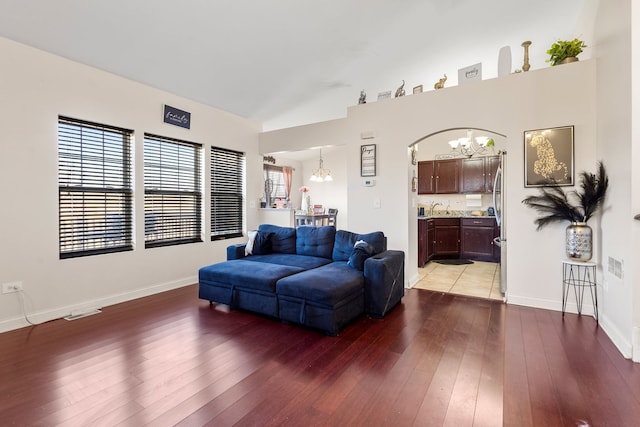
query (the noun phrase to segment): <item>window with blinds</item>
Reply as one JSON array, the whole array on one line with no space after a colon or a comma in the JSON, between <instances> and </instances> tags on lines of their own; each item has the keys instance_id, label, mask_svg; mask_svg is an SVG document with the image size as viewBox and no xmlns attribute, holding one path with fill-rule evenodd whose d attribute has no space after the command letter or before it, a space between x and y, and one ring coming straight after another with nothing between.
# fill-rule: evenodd
<instances>
[{"instance_id":1,"label":"window with blinds","mask_svg":"<svg viewBox=\"0 0 640 427\"><path fill-rule=\"evenodd\" d=\"M265 180L270 180L268 186L271 190L270 196L270 200L274 200L278 198L287 199L288 196L286 190L284 182L284 177L283 170L281 166L276 166L263 164L263 168ZM265 192L267 189L265 187ZM265 193L265 198L267 195Z\"/></svg>"},{"instance_id":2,"label":"window with blinds","mask_svg":"<svg viewBox=\"0 0 640 427\"><path fill-rule=\"evenodd\" d=\"M59 116L58 124L58 172L59 194L59 255L61 259L122 251L132 250L132 214L131 143L133 131Z\"/></svg>"},{"instance_id":3,"label":"window with blinds","mask_svg":"<svg viewBox=\"0 0 640 427\"><path fill-rule=\"evenodd\" d=\"M245 153L219 148L211 147L211 240L215 240L243 236L243 228L245 165Z\"/></svg>"},{"instance_id":4,"label":"window with blinds","mask_svg":"<svg viewBox=\"0 0 640 427\"><path fill-rule=\"evenodd\" d=\"M198 242L202 242L201 231L202 194L201 179L202 145L149 134L145 134L144 138L145 244L145 248Z\"/></svg>"}]
</instances>

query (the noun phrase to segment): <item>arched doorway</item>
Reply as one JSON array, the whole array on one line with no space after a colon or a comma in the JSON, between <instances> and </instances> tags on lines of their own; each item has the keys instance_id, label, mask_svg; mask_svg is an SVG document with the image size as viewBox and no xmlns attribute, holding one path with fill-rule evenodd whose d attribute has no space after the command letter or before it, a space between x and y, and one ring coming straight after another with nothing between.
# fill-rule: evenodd
<instances>
[{"instance_id":1,"label":"arched doorway","mask_svg":"<svg viewBox=\"0 0 640 427\"><path fill-rule=\"evenodd\" d=\"M413 285L417 288L488 298L506 300L506 214L500 202L505 194L501 179L494 183L495 172L504 170L506 163L506 135L496 131L474 127L456 127L442 130L428 134L409 144L411 154L410 175L416 177L413 207L417 206L418 224L418 235L416 239L418 250L418 282ZM424 176L432 172L431 179L444 180L458 179L455 185L449 182L444 185L425 184ZM442 167L439 173L431 167ZM435 250L429 251L429 245L434 245ZM447 246L456 240L457 246ZM420 265L427 253L425 265ZM456 170L447 175L446 170ZM493 187L497 184L496 193Z\"/></svg>"}]
</instances>

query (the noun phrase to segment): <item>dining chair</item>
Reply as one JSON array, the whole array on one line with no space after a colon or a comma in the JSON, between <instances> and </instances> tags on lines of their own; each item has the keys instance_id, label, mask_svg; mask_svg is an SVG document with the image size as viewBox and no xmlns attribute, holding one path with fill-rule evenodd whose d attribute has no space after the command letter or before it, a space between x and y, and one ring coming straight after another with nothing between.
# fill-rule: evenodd
<instances>
[{"instance_id":1,"label":"dining chair","mask_svg":"<svg viewBox=\"0 0 640 427\"><path fill-rule=\"evenodd\" d=\"M337 228L337 219L338 209L330 208L329 207L327 211L328 215L328 225L333 226Z\"/></svg>"}]
</instances>

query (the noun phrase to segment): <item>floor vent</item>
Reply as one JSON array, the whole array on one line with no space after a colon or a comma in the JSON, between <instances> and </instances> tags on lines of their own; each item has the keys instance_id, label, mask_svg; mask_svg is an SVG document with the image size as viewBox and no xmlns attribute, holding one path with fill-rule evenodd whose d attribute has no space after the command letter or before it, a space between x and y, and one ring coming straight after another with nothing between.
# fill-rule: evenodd
<instances>
[{"instance_id":1,"label":"floor vent","mask_svg":"<svg viewBox=\"0 0 640 427\"><path fill-rule=\"evenodd\" d=\"M101 309L89 309L89 310L77 312L73 312L69 315L65 317L64 318L64 319L69 321L101 313Z\"/></svg>"}]
</instances>

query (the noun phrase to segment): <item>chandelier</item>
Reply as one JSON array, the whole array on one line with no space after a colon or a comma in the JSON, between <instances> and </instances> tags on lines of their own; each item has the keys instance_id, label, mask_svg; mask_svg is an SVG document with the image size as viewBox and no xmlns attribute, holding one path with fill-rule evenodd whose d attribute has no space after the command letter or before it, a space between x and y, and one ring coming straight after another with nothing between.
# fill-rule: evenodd
<instances>
[{"instance_id":1,"label":"chandelier","mask_svg":"<svg viewBox=\"0 0 640 427\"><path fill-rule=\"evenodd\" d=\"M473 132L468 129L466 137L462 137L448 142L454 154L464 157L471 157L474 155L485 155L489 153L487 146L491 140L488 136L481 136L473 137Z\"/></svg>"},{"instance_id":2,"label":"chandelier","mask_svg":"<svg viewBox=\"0 0 640 427\"><path fill-rule=\"evenodd\" d=\"M315 182L324 182L333 181L330 170L323 167L323 162L321 150L320 149L319 167L313 171L311 178L310 176L310 181Z\"/></svg>"}]
</instances>

